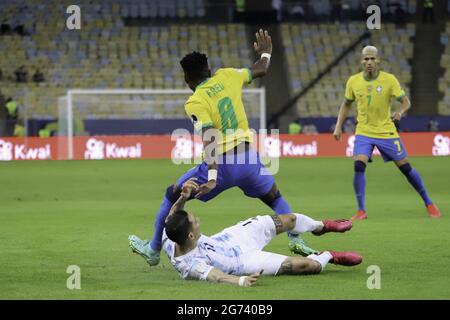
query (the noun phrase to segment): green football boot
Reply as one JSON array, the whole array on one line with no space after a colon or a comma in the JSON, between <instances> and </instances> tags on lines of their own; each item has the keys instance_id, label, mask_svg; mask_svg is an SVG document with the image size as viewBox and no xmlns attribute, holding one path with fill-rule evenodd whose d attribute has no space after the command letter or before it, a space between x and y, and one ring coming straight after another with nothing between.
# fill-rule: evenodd
<instances>
[{"instance_id":1,"label":"green football boot","mask_svg":"<svg viewBox=\"0 0 450 320\"><path fill-rule=\"evenodd\" d=\"M134 253L138 254L143 257L150 266L155 266L159 264L160 260L160 253L158 252L153 250L150 245L150 241L148 240L143 240L138 237L134 235L130 235L128 238L130 247Z\"/></svg>"},{"instance_id":2,"label":"green football boot","mask_svg":"<svg viewBox=\"0 0 450 320\"><path fill-rule=\"evenodd\" d=\"M291 252L301 255L305 257L311 254L317 254L320 252L317 250L313 249L307 245L306 241L304 240L298 235L289 234L289 240L290 238L289 244L289 248Z\"/></svg>"}]
</instances>

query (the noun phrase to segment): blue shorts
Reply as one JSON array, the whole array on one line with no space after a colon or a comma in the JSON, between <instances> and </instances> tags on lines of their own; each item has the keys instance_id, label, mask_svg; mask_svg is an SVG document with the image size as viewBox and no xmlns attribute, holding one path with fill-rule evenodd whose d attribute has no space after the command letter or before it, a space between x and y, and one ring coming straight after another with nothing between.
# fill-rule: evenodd
<instances>
[{"instance_id":1,"label":"blue shorts","mask_svg":"<svg viewBox=\"0 0 450 320\"><path fill-rule=\"evenodd\" d=\"M373 138L361 135L356 135L354 146L353 155L366 155L370 159L372 158L372 154L375 146L380 152L382 156L384 162L401 160L407 157L407 154L405 149L400 138L385 139L377 138Z\"/></svg>"},{"instance_id":2,"label":"blue shorts","mask_svg":"<svg viewBox=\"0 0 450 320\"><path fill-rule=\"evenodd\" d=\"M218 174L216 187L212 190L198 199L207 202L208 201L227 189L234 187L238 187L249 197L258 198L267 194L271 189L275 182L273 175L263 165L260 160L259 154L253 150L249 150L236 155L222 155L222 163L218 165ZM189 170L178 179L177 186L181 187L183 183L193 177L197 178L197 182L199 185L207 182L208 172L208 165L203 161L202 163Z\"/></svg>"}]
</instances>

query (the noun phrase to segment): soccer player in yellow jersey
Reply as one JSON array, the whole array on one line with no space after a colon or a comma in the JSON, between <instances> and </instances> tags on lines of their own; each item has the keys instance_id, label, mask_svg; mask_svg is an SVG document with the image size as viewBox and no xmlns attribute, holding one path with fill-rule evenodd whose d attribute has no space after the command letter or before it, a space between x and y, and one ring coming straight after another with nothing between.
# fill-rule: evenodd
<instances>
[{"instance_id":1,"label":"soccer player in yellow jersey","mask_svg":"<svg viewBox=\"0 0 450 320\"><path fill-rule=\"evenodd\" d=\"M205 158L203 162L180 177L175 185L169 186L156 218L154 235L151 241L142 240L135 236L129 236L129 244L133 251L144 257L149 265L155 265L159 263L159 257L165 220L172 206L180 196L181 186L187 181L194 178L199 187L194 197L203 201L209 201L222 192L233 187L238 187L249 197L260 199L278 214L287 214L293 212L276 186L274 178L261 162L257 152L249 148L252 138L242 99L242 87L253 79L264 76L268 70L272 49L271 38L267 31L260 30L256 33L255 52L262 57L250 68L224 68L211 75L206 55L197 52L193 52L185 56L180 62L185 74L185 81L194 92L185 105L185 110L197 130L202 132L204 149L214 149L216 152L204 152ZM289 247L297 253L307 255L318 252L306 246L303 240L297 234L291 233ZM205 138L211 131L216 135L217 141ZM216 143L215 148L210 148L212 143Z\"/></svg>"},{"instance_id":2,"label":"soccer player in yellow jersey","mask_svg":"<svg viewBox=\"0 0 450 320\"><path fill-rule=\"evenodd\" d=\"M374 147L379 150L385 162L393 161L422 198L430 217L437 218L441 216L439 210L429 197L421 177L417 170L411 167L404 147L396 129L395 122L399 122L403 115L410 107L410 102L408 98L394 75L380 70L378 52L377 48L373 46L366 46L362 52L362 61L363 71L350 77L346 83L345 99L340 108L335 130L333 134L336 139L340 139L342 132L342 125L346 118L353 102L356 102L357 112L357 118L356 135L353 154L354 158L354 178L353 183L358 206L357 214L351 219L367 219L365 204L365 171L367 163L371 159ZM401 103L400 110L391 114L390 101L392 97Z\"/></svg>"}]
</instances>

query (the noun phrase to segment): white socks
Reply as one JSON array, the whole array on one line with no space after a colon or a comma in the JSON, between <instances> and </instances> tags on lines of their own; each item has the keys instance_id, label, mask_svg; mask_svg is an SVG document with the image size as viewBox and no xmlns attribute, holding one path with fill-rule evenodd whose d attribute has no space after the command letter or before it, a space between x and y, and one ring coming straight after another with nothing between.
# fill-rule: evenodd
<instances>
[{"instance_id":1,"label":"white socks","mask_svg":"<svg viewBox=\"0 0 450 320\"><path fill-rule=\"evenodd\" d=\"M296 217L296 223L294 229L290 232L301 234L307 232L318 231L322 230L324 224L320 221L316 221L307 216L306 216L302 214L294 213Z\"/></svg>"},{"instance_id":2,"label":"white socks","mask_svg":"<svg viewBox=\"0 0 450 320\"><path fill-rule=\"evenodd\" d=\"M321 265L321 269L323 270L329 261L332 259L332 255L327 251L324 252L319 255L313 254L312 254L306 257L308 258L317 261Z\"/></svg>"}]
</instances>

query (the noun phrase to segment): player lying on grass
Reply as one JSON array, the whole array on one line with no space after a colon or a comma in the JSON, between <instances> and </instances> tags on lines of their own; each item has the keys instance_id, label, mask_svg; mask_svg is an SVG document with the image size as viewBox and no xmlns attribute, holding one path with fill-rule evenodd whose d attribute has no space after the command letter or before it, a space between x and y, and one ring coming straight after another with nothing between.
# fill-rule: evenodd
<instances>
[{"instance_id":1,"label":"player lying on grass","mask_svg":"<svg viewBox=\"0 0 450 320\"><path fill-rule=\"evenodd\" d=\"M359 265L362 261L362 257L354 252L345 252L325 251L319 254L312 254L307 257L294 256L290 257L262 250L277 234L292 231L299 234L310 232L316 235L321 235L328 232L344 232L351 229L352 223L348 220L332 220L316 221L304 215L295 213L280 215L254 217L225 229L221 232L209 237L201 234L200 229L199 219L183 210L186 201L191 197L191 193L199 190L198 184L192 179L184 183L179 199L174 203L166 220L166 225L163 237L163 248L172 264L183 279L196 279L234 284L247 287L253 285L261 274L268 275L303 275L320 273L328 263L347 266ZM140 253L135 251L135 243L141 241L137 236L131 235L128 240L133 252Z\"/></svg>"},{"instance_id":2,"label":"player lying on grass","mask_svg":"<svg viewBox=\"0 0 450 320\"><path fill-rule=\"evenodd\" d=\"M365 189L366 185L365 172L367 164L371 158L375 146L379 150L385 162L393 161L409 182L419 194L423 200L430 217L436 218L440 217L440 211L429 197L419 172L412 167L407 158L407 154L397 131L395 122L399 122L403 115L410 107L410 102L408 98L394 75L380 70L378 52L377 47L367 46L363 49L361 63L364 71L351 76L347 81L345 95L345 100L341 105L334 133L334 137L339 140L342 133L342 125L349 113L352 103L356 100L357 110L357 117L356 136L354 146L354 175L353 184L358 206L357 214L351 219L367 219L365 203ZM394 98L401 103L400 110L391 116L390 99Z\"/></svg>"},{"instance_id":3,"label":"player lying on grass","mask_svg":"<svg viewBox=\"0 0 450 320\"><path fill-rule=\"evenodd\" d=\"M162 237L164 222L172 206L179 196L181 187L185 181L193 177L197 178L200 185L200 189L195 198L205 202L212 199L229 188L239 187L247 197L258 198L278 214L284 214L292 212L288 204L276 186L274 178L261 162L258 153L249 147L252 141L252 137L242 100L242 87L251 82L255 78L263 77L268 71L272 47L271 38L267 31L259 30L254 47L257 54L261 56L250 69L220 68L212 77L206 55L196 52L190 53L183 58L180 63L184 71L186 83L194 92L185 105L185 111L194 124L195 130L204 133L213 131L218 138L215 156L206 153L203 162L181 176L175 184L168 187L156 218L154 234L151 241L144 240L136 245L150 266L159 264ZM301 254L308 254L316 251L305 245L302 239L291 233L290 248ZM211 142L204 139L203 142L205 150L209 148Z\"/></svg>"}]
</instances>

